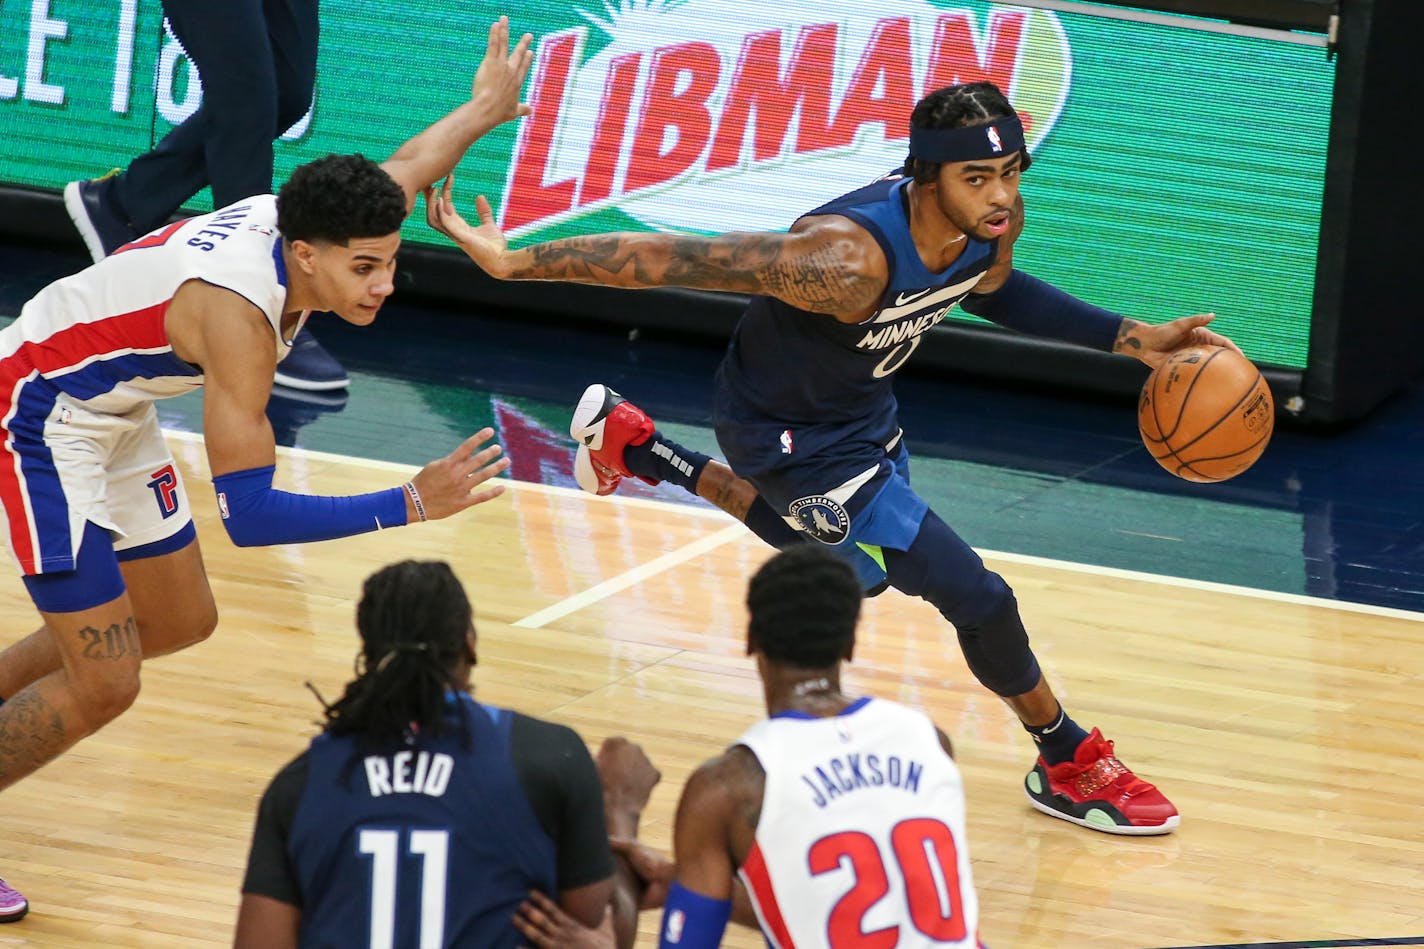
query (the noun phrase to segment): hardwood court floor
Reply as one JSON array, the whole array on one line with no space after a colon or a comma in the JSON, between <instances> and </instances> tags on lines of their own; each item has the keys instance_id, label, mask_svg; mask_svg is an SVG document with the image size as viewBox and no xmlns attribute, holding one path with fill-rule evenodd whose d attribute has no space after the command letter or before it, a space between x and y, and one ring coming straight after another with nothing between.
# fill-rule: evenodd
<instances>
[{"instance_id":1,"label":"hardwood court floor","mask_svg":"<svg viewBox=\"0 0 1424 949\"><path fill-rule=\"evenodd\" d=\"M217 522L200 441L175 434L171 440L187 482L222 618L211 641L148 666L138 704L109 728L3 795L6 845L0 871L33 901L29 919L0 929L0 947L199 947L229 945L252 815L265 781L313 735L317 709L305 680L332 698L349 676L357 644L351 623L360 581L374 569L403 556L448 558L474 598L480 638L479 697L569 724L593 744L616 732L640 741L665 774L644 820L643 839L666 849L677 793L688 772L762 715L758 680L742 652L744 582L769 551L738 525L700 509L517 484L502 498L447 521L324 544L247 550L233 548ZM1019 789L1032 749L1009 711L975 684L939 617L927 606L890 592L868 605L848 688L924 706L953 737L967 781L972 849L987 945L995 948L1148 947L1407 936L1424 930L1424 616L1146 579L1022 558L987 556L1016 588L1045 668L1079 721L1102 726L1129 765L1158 782L1184 812L1181 831L1166 838L1113 839L1033 813ZM292 451L279 461L279 486L324 494L371 490L401 481L409 468ZM12 638L34 627L34 616L20 582L6 575L1 613ZM643 918L639 946L654 945L657 917ZM749 949L761 939L741 930L724 944Z\"/></svg>"}]
</instances>

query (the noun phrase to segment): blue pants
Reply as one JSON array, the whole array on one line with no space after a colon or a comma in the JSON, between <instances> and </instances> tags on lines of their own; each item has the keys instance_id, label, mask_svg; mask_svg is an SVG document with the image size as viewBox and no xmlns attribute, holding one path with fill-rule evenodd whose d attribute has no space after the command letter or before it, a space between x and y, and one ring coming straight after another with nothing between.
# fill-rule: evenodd
<instances>
[{"instance_id":1,"label":"blue pants","mask_svg":"<svg viewBox=\"0 0 1424 949\"><path fill-rule=\"evenodd\" d=\"M180 206L209 184L217 208L256 194L269 193L273 187L273 140L304 115L311 103L315 80L319 33L318 0L162 0L169 23L200 74L204 93L201 107L148 152L135 158L124 173L113 182L110 193L137 233L144 234L165 223Z\"/></svg>"},{"instance_id":2,"label":"blue pants","mask_svg":"<svg viewBox=\"0 0 1424 949\"><path fill-rule=\"evenodd\" d=\"M745 522L761 538L779 549L800 542L822 542L853 565L864 589L873 596L888 585L933 604L955 628L967 662L978 680L1000 696L1017 696L1033 689L1041 675L1011 589L1000 575L987 569L979 555L912 490L909 479L909 455L902 442L873 466L856 473L848 469L827 478L825 465L778 469L751 479L760 496Z\"/></svg>"},{"instance_id":3,"label":"blue pants","mask_svg":"<svg viewBox=\"0 0 1424 949\"><path fill-rule=\"evenodd\" d=\"M865 590L882 589L887 579L883 548L907 550L918 534L929 505L910 488L908 452L901 441L894 453L885 455L876 467L834 475L829 480L847 479L837 484L826 484L825 467L778 469L750 480L780 519L781 523L761 523L748 519L748 526L777 548L808 539L824 543L854 566Z\"/></svg>"}]
</instances>

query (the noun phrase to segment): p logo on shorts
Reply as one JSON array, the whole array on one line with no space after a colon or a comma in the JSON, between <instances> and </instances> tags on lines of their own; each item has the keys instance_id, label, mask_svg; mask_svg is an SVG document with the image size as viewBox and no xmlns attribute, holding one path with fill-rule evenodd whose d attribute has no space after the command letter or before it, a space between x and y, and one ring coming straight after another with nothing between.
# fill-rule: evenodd
<instances>
[{"instance_id":1,"label":"p logo on shorts","mask_svg":"<svg viewBox=\"0 0 1424 949\"><path fill-rule=\"evenodd\" d=\"M833 546L842 543L848 535L850 519L844 508L836 501L828 497L819 495L804 497L793 501L788 508L789 515L797 520L805 531L822 543Z\"/></svg>"}]
</instances>

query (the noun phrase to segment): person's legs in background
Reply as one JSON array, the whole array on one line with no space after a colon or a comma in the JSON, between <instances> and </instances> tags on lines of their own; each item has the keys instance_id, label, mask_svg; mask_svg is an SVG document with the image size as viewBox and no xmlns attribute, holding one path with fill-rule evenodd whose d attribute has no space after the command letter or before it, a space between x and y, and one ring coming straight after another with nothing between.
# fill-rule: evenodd
<instances>
[{"instance_id":1,"label":"person's legs in background","mask_svg":"<svg viewBox=\"0 0 1424 949\"><path fill-rule=\"evenodd\" d=\"M89 181L71 182L65 189L65 205L95 262L124 244L162 225L207 184L211 186L215 208L273 189L273 140L302 117L312 102L319 37L319 12L316 0L239 0L218 4L200 0L164 0L168 22L200 75L204 93L200 108L149 151L135 158L126 170ZM292 388L321 391L345 387L349 381L343 368L305 329L298 337L276 381Z\"/></svg>"}]
</instances>

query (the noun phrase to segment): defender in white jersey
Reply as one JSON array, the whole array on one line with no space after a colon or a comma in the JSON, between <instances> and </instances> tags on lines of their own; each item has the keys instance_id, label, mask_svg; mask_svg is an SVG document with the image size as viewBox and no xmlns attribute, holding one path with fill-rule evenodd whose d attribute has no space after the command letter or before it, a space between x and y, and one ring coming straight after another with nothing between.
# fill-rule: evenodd
<instances>
[{"instance_id":1,"label":"defender in white jersey","mask_svg":"<svg viewBox=\"0 0 1424 949\"><path fill-rule=\"evenodd\" d=\"M449 173L473 142L496 125L530 112L518 99L531 59L529 34L510 51L506 18L490 26L487 51L474 79L471 99L401 146L381 165L359 156L331 156L297 168L277 196L261 195L149 234L87 269L42 289L0 337L0 524L43 620L41 628L0 655L0 789L29 774L120 714L137 696L141 661L203 640L218 620L182 484L159 430L153 402L203 386L206 449L225 526L235 542L245 546L322 540L449 515L501 493L483 484L506 467L485 429L399 487L356 497L314 497L273 490L274 436L264 413L276 367L311 310L329 310L353 324L368 325L391 292L401 224L422 190ZM19 919L29 906L0 883L0 921Z\"/></svg>"},{"instance_id":2,"label":"defender in white jersey","mask_svg":"<svg viewBox=\"0 0 1424 949\"><path fill-rule=\"evenodd\" d=\"M773 946L824 949L854 941L863 934L896 932L896 946L976 946L978 908L969 861L962 778L935 726L923 713L884 700L860 698L828 718L794 710L780 711L749 729L736 744L753 754L764 775L760 815L753 844L737 871L751 898L760 924Z\"/></svg>"},{"instance_id":3,"label":"defender in white jersey","mask_svg":"<svg viewBox=\"0 0 1424 949\"><path fill-rule=\"evenodd\" d=\"M666 949L704 949L718 945L729 917L759 927L774 949L825 949L864 944L867 935L897 947L978 947L978 905L970 868L963 785L946 737L925 714L881 699L847 697L840 691L839 666L851 658L862 590L852 567L819 545L802 545L779 553L760 569L750 582L748 646L762 680L769 718L753 726L725 754L702 765L686 783L678 808L674 833L675 875L665 902L660 945Z\"/></svg>"}]
</instances>

